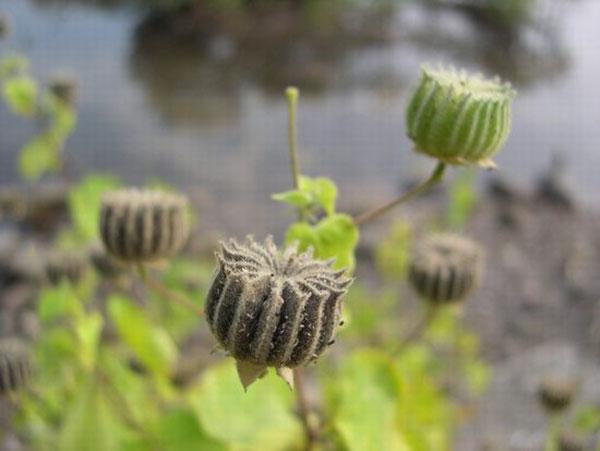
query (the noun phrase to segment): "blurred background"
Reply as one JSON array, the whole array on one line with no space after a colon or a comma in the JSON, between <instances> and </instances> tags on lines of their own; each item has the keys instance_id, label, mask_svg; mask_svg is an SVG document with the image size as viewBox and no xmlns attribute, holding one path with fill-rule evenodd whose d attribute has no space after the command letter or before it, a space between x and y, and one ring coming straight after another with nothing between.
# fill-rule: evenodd
<instances>
[{"instance_id":1,"label":"blurred background","mask_svg":"<svg viewBox=\"0 0 600 451\"><path fill-rule=\"evenodd\" d=\"M578 373L581 404L600 407L600 279L599 149L600 135L600 0L1 0L0 12L10 18L12 33L0 43L0 52L17 52L29 57L33 76L45 84L59 75L77 81L77 124L64 146L65 172L72 181L92 172L113 174L126 183L139 185L160 180L188 194L197 212L197 227L209 243L197 244L204 250L213 245L215 236L272 233L280 239L294 212L271 201L270 194L290 189L287 147L287 108L283 90L291 84L300 88L299 121L300 162L303 175L332 177L338 185L340 210L356 213L392 197L429 172L435 162L413 152L405 131L404 114L407 98L423 63L460 67L511 82L517 91L509 140L496 159L499 172L450 175L454 196L468 179L477 201L464 228L485 246L487 257L485 282L466 308L466 325L480 337L482 355L494 374L473 415L457 430L452 450L500 449L534 450L543 439L544 417L533 401L539 377L554 368ZM3 103L0 107L0 192L45 189L44 181L27 185L18 174L19 151L41 124L16 118ZM389 236L390 220L402 215L415 225L449 200L442 191L438 191L365 231L358 249L358 274L374 287L380 282L372 261L378 258L377 243ZM23 232L7 234L5 225L0 234L0 261L14 238L25 240ZM17 312L20 299L6 282L4 289L5 304ZM22 323L3 321L4 331L19 332ZM598 436L600 410L587 416Z\"/></svg>"}]
</instances>

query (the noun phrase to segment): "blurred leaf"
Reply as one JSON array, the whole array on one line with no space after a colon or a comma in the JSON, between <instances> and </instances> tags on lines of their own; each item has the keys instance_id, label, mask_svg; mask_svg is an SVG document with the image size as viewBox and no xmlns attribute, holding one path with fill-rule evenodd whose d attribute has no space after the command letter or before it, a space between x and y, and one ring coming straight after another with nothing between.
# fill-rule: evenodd
<instances>
[{"instance_id":1,"label":"blurred leaf","mask_svg":"<svg viewBox=\"0 0 600 451\"><path fill-rule=\"evenodd\" d=\"M0 79L8 77L14 77L28 70L29 66L29 62L24 56L13 54L0 58Z\"/></svg>"},{"instance_id":2,"label":"blurred leaf","mask_svg":"<svg viewBox=\"0 0 600 451\"><path fill-rule=\"evenodd\" d=\"M52 287L48 287L41 291L38 302L37 310L40 320L44 323L50 322L63 316L78 312L80 309L79 301L70 283L63 279L59 285Z\"/></svg>"},{"instance_id":3,"label":"blurred leaf","mask_svg":"<svg viewBox=\"0 0 600 451\"><path fill-rule=\"evenodd\" d=\"M34 181L40 178L44 174L48 172L55 172L59 170L60 166L60 160L56 150L54 138L51 133L44 132L31 140L22 148L19 157L19 173L27 180Z\"/></svg>"},{"instance_id":4,"label":"blurred leaf","mask_svg":"<svg viewBox=\"0 0 600 451\"><path fill-rule=\"evenodd\" d=\"M22 75L9 78L4 81L3 92L4 98L8 106L15 114L26 117L31 117L35 114L38 90L36 82L28 76Z\"/></svg>"},{"instance_id":5,"label":"blurred leaf","mask_svg":"<svg viewBox=\"0 0 600 451\"><path fill-rule=\"evenodd\" d=\"M93 312L79 319L76 325L76 331L79 341L79 356L84 368L91 371L95 365L96 361L99 343L103 325L103 319L99 312Z\"/></svg>"},{"instance_id":6,"label":"blurred leaf","mask_svg":"<svg viewBox=\"0 0 600 451\"><path fill-rule=\"evenodd\" d=\"M69 207L72 220L76 229L83 239L87 240L92 240L98 237L100 208L102 194L119 186L119 182L114 177L103 175L91 175L86 177L77 185L70 190L69 197Z\"/></svg>"},{"instance_id":7,"label":"blurred leaf","mask_svg":"<svg viewBox=\"0 0 600 451\"><path fill-rule=\"evenodd\" d=\"M345 449L351 451L410 450L408 444L398 428L397 407L397 399L400 393L400 381L392 361L388 356L377 350L358 350L346 359L339 371L328 382L329 400L333 427L341 439Z\"/></svg>"},{"instance_id":8,"label":"blurred leaf","mask_svg":"<svg viewBox=\"0 0 600 451\"><path fill-rule=\"evenodd\" d=\"M296 190L291 190L293 191L288 191L274 194L271 196L273 200L286 203L293 206L297 208L303 209L311 205L312 201L312 196L308 193L302 191Z\"/></svg>"},{"instance_id":9,"label":"blurred leaf","mask_svg":"<svg viewBox=\"0 0 600 451\"><path fill-rule=\"evenodd\" d=\"M589 405L588 406L584 406L577 410L574 421L574 425L577 430L583 433L594 433L600 431L600 408L595 406Z\"/></svg>"},{"instance_id":10,"label":"blurred leaf","mask_svg":"<svg viewBox=\"0 0 600 451\"><path fill-rule=\"evenodd\" d=\"M477 197L474 189L475 173L471 170L462 170L449 188L449 203L447 215L448 224L450 228L457 230L464 228L472 213L477 201Z\"/></svg>"},{"instance_id":11,"label":"blurred leaf","mask_svg":"<svg viewBox=\"0 0 600 451\"><path fill-rule=\"evenodd\" d=\"M114 451L119 449L119 441L116 432L117 422L105 396L101 393L99 387L94 379L90 379L82 388L67 413L65 422L60 433L58 449L62 451Z\"/></svg>"},{"instance_id":12,"label":"blurred leaf","mask_svg":"<svg viewBox=\"0 0 600 451\"><path fill-rule=\"evenodd\" d=\"M311 246L315 249L315 258L326 259L335 257L336 261L334 265L337 268L347 268L350 272L354 269L355 263L354 251L358 242L359 232L350 216L343 214L334 214L323 219L314 226L303 222L298 222L293 224L288 228L285 239L287 245L295 241L300 243L300 250L305 250Z\"/></svg>"},{"instance_id":13,"label":"blurred leaf","mask_svg":"<svg viewBox=\"0 0 600 451\"><path fill-rule=\"evenodd\" d=\"M165 376L169 374L178 357L177 347L165 330L150 323L143 310L135 306L126 298L113 294L108 300L108 312L117 329L118 334L134 353L138 360L152 371Z\"/></svg>"},{"instance_id":14,"label":"blurred leaf","mask_svg":"<svg viewBox=\"0 0 600 451\"><path fill-rule=\"evenodd\" d=\"M299 180L300 190L306 193L310 193L317 204L320 205L327 215L331 215L335 213L336 202L337 198L337 188L334 182L330 179L322 177L314 178L310 178L302 175Z\"/></svg>"},{"instance_id":15,"label":"blurred leaf","mask_svg":"<svg viewBox=\"0 0 600 451\"><path fill-rule=\"evenodd\" d=\"M270 451L292 449L302 442L303 431L293 412L293 394L282 380L271 374L253 384L247 392L243 390L232 360L207 368L198 385L189 393L188 398L203 428L212 436L228 444L229 449L251 451L255 450Z\"/></svg>"},{"instance_id":16,"label":"blurred leaf","mask_svg":"<svg viewBox=\"0 0 600 451\"><path fill-rule=\"evenodd\" d=\"M186 409L178 409L168 413L161 419L158 434L161 444L161 449L172 451L227 451L229 448L216 440L209 437L201 428L197 418L193 412Z\"/></svg>"},{"instance_id":17,"label":"blurred leaf","mask_svg":"<svg viewBox=\"0 0 600 451\"><path fill-rule=\"evenodd\" d=\"M410 243L412 236L410 225L405 221L399 219L394 222L389 233L383 240L378 243L375 253L375 258L377 266L380 272L391 279L398 280L405 278L410 252Z\"/></svg>"}]
</instances>

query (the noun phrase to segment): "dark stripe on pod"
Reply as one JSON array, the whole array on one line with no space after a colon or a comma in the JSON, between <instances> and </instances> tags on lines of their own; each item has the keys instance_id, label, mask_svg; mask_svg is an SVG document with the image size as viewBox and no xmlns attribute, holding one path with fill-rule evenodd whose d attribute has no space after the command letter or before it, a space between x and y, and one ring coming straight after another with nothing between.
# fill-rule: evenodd
<instances>
[{"instance_id":1,"label":"dark stripe on pod","mask_svg":"<svg viewBox=\"0 0 600 451\"><path fill-rule=\"evenodd\" d=\"M145 225L145 218L146 208L138 208L135 214L135 224L133 236L131 237L133 254L136 258L143 257L144 255L144 247Z\"/></svg>"},{"instance_id":2,"label":"dark stripe on pod","mask_svg":"<svg viewBox=\"0 0 600 451\"><path fill-rule=\"evenodd\" d=\"M214 276L214 278L208 293L205 308L205 310L208 322L212 330L212 325L214 321L214 314L217 306L221 297L226 281L226 274L223 267L220 265L217 271Z\"/></svg>"},{"instance_id":3,"label":"dark stripe on pod","mask_svg":"<svg viewBox=\"0 0 600 451\"><path fill-rule=\"evenodd\" d=\"M435 301L440 301L440 294L442 282L442 269L439 265L435 270L431 282L430 289L428 293L429 298Z\"/></svg>"},{"instance_id":4,"label":"dark stripe on pod","mask_svg":"<svg viewBox=\"0 0 600 451\"><path fill-rule=\"evenodd\" d=\"M302 313L302 318L298 332L297 341L290 358L288 365L293 367L298 365L305 361L310 355L312 344L319 331L317 330L318 324L319 312L321 300L320 296L314 294L310 296Z\"/></svg>"},{"instance_id":5,"label":"dark stripe on pod","mask_svg":"<svg viewBox=\"0 0 600 451\"><path fill-rule=\"evenodd\" d=\"M334 337L336 328L339 323L340 316L340 305L339 301L342 295L336 293L329 296L325 303L323 310L323 315L322 324L319 337L319 341L313 357L316 358L322 353Z\"/></svg>"},{"instance_id":6,"label":"dark stripe on pod","mask_svg":"<svg viewBox=\"0 0 600 451\"><path fill-rule=\"evenodd\" d=\"M114 210L112 207L103 206L101 210L100 227L100 234L103 242L109 252L113 252L111 244L110 226Z\"/></svg>"},{"instance_id":7,"label":"dark stripe on pod","mask_svg":"<svg viewBox=\"0 0 600 451\"><path fill-rule=\"evenodd\" d=\"M299 291L286 281L283 286L282 295L284 302L281 309L277 326L273 337L271 350L267 359L267 364L274 365L284 366L284 359L286 356L286 351L294 346L297 340L297 334L303 309L309 294Z\"/></svg>"},{"instance_id":8,"label":"dark stripe on pod","mask_svg":"<svg viewBox=\"0 0 600 451\"><path fill-rule=\"evenodd\" d=\"M151 208L152 216L151 224L152 224L151 242L150 251L150 255L156 255L160 251L161 237L161 233L162 217L161 210L160 206L157 205Z\"/></svg>"},{"instance_id":9,"label":"dark stripe on pod","mask_svg":"<svg viewBox=\"0 0 600 451\"><path fill-rule=\"evenodd\" d=\"M119 219L115 218L115 231L116 235L115 238L116 250L119 256L128 257L127 246L127 225L129 217L130 212L130 208L128 206L124 206L121 211L121 213L118 218Z\"/></svg>"},{"instance_id":10,"label":"dark stripe on pod","mask_svg":"<svg viewBox=\"0 0 600 451\"><path fill-rule=\"evenodd\" d=\"M230 343L231 352L234 357L244 360L250 359L252 355L251 345L255 338L258 331L258 326L260 319L265 307L269 301L272 291L270 277L266 276L253 282L254 286L254 290L251 297L245 302L240 305L239 318L236 325L236 329L233 334L232 343Z\"/></svg>"},{"instance_id":11,"label":"dark stripe on pod","mask_svg":"<svg viewBox=\"0 0 600 451\"><path fill-rule=\"evenodd\" d=\"M226 346L230 327L232 326L233 319L240 303L245 302L243 296L245 285L243 277L235 275L228 277L228 278L219 302L217 306L214 321L214 327L215 333L220 343Z\"/></svg>"},{"instance_id":12,"label":"dark stripe on pod","mask_svg":"<svg viewBox=\"0 0 600 451\"><path fill-rule=\"evenodd\" d=\"M446 299L453 300L457 298L456 290L457 286L457 272L455 267L449 267L449 274L448 278L447 283Z\"/></svg>"}]
</instances>

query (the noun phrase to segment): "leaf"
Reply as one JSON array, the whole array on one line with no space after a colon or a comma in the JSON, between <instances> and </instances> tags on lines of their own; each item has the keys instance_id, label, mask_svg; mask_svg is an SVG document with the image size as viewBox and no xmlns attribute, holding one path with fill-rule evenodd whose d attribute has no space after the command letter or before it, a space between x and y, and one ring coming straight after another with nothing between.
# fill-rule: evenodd
<instances>
[{"instance_id":1,"label":"leaf","mask_svg":"<svg viewBox=\"0 0 600 451\"><path fill-rule=\"evenodd\" d=\"M40 294L37 310L40 319L44 324L62 317L80 311L79 301L76 296L71 285L64 279L60 284L54 287L50 287L43 290Z\"/></svg>"},{"instance_id":2,"label":"leaf","mask_svg":"<svg viewBox=\"0 0 600 451\"><path fill-rule=\"evenodd\" d=\"M35 113L38 90L37 85L34 80L29 77L24 75L15 76L5 80L3 88L3 93L6 103L13 113L25 117L32 117Z\"/></svg>"},{"instance_id":3,"label":"leaf","mask_svg":"<svg viewBox=\"0 0 600 451\"><path fill-rule=\"evenodd\" d=\"M50 133L45 132L30 140L21 150L19 157L19 171L22 177L27 180L34 181L38 179L45 173L58 171L60 167L60 161L56 150L55 141Z\"/></svg>"},{"instance_id":4,"label":"leaf","mask_svg":"<svg viewBox=\"0 0 600 451\"><path fill-rule=\"evenodd\" d=\"M28 60L24 57L16 54L12 54L4 57L0 59L0 79L8 77L13 77L21 73L26 72L29 68L29 64Z\"/></svg>"},{"instance_id":5,"label":"leaf","mask_svg":"<svg viewBox=\"0 0 600 451\"><path fill-rule=\"evenodd\" d=\"M301 176L299 182L301 192L302 191L311 193L317 203L320 205L327 215L331 215L335 213L336 202L337 198L337 188L335 184L331 179L322 177L312 178Z\"/></svg>"},{"instance_id":6,"label":"leaf","mask_svg":"<svg viewBox=\"0 0 600 451\"><path fill-rule=\"evenodd\" d=\"M178 357L177 347L166 331L150 323L143 310L135 306L127 299L121 296L113 295L108 300L108 309L110 317L114 323L118 333L140 362L152 371L165 376L169 374Z\"/></svg>"},{"instance_id":7,"label":"leaf","mask_svg":"<svg viewBox=\"0 0 600 451\"><path fill-rule=\"evenodd\" d=\"M70 406L66 414L66 419L59 436L59 450L64 451L114 451L119 449L118 443L119 441L116 433L117 422L105 396L101 392L99 387L94 379L90 379L80 390L78 396Z\"/></svg>"},{"instance_id":8,"label":"leaf","mask_svg":"<svg viewBox=\"0 0 600 451\"><path fill-rule=\"evenodd\" d=\"M246 393L242 388L232 360L207 369L200 381L189 394L188 399L202 426L207 433L229 445L229 449L249 451L253 450L270 451L290 449L302 442L302 428L293 413L293 394L285 384L272 373L253 384Z\"/></svg>"},{"instance_id":9,"label":"leaf","mask_svg":"<svg viewBox=\"0 0 600 451\"><path fill-rule=\"evenodd\" d=\"M334 376L329 378L327 386L330 414L335 431L339 436L345 448L350 451L411 450L398 427L397 408L397 400L400 394L400 381L392 360L381 352L374 350L361 350L353 353Z\"/></svg>"},{"instance_id":10,"label":"leaf","mask_svg":"<svg viewBox=\"0 0 600 451\"><path fill-rule=\"evenodd\" d=\"M288 229L285 240L288 245L297 240L300 245L300 250L305 250L311 246L315 249L315 258L326 259L335 257L336 261L334 265L337 268L346 268L350 271L354 270L355 262L354 251L359 239L359 232L350 216L343 214L334 214L323 219L314 226L303 222L294 223Z\"/></svg>"},{"instance_id":11,"label":"leaf","mask_svg":"<svg viewBox=\"0 0 600 451\"><path fill-rule=\"evenodd\" d=\"M91 371L95 365L98 351L98 347L103 324L103 319L99 312L93 312L88 315L81 318L76 325L76 331L79 341L79 357L83 367Z\"/></svg>"},{"instance_id":12,"label":"leaf","mask_svg":"<svg viewBox=\"0 0 600 451\"><path fill-rule=\"evenodd\" d=\"M208 436L202 429L194 412L187 409L181 408L168 413L161 418L158 434L163 449L171 451L227 451L228 449L224 444Z\"/></svg>"},{"instance_id":13,"label":"leaf","mask_svg":"<svg viewBox=\"0 0 600 451\"><path fill-rule=\"evenodd\" d=\"M77 231L84 240L92 240L98 237L99 220L101 200L102 194L119 186L119 182L114 177L103 175L93 175L85 177L77 186L72 188L69 194L69 207L72 220Z\"/></svg>"},{"instance_id":14,"label":"leaf","mask_svg":"<svg viewBox=\"0 0 600 451\"><path fill-rule=\"evenodd\" d=\"M288 191L274 194L271 196L273 200L286 203L300 209L306 208L310 206L312 202L312 197L309 193L297 190Z\"/></svg>"}]
</instances>

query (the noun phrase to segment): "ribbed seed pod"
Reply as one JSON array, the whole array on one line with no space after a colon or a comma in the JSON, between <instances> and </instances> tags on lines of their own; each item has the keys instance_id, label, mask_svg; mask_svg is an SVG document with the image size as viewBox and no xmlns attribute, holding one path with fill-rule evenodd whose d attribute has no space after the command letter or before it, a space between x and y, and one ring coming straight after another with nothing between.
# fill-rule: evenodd
<instances>
[{"instance_id":1,"label":"ribbed seed pod","mask_svg":"<svg viewBox=\"0 0 600 451\"><path fill-rule=\"evenodd\" d=\"M326 261L314 260L311 249L305 253L298 253L296 246L290 246L283 252L279 252L270 237L262 245L249 238L242 245L234 240L222 244L217 254L218 266L214 280L208 293L205 309L208 324L220 345L237 360L238 372L245 388L265 372L267 367L276 367L279 375L292 385L291 369L315 361L333 341L340 320L342 299L352 280L346 276L344 270L331 269L332 260Z\"/></svg>"},{"instance_id":2,"label":"ribbed seed pod","mask_svg":"<svg viewBox=\"0 0 600 451\"><path fill-rule=\"evenodd\" d=\"M448 70L423 67L420 81L413 94L408 106L406 115L408 135L414 143L416 151L426 154L448 164L463 165L476 165L487 168L495 166L491 158L503 145L510 131L511 107L515 92L508 83L501 83L499 79L487 80L478 75L471 76L453 69Z\"/></svg>"},{"instance_id":3,"label":"ribbed seed pod","mask_svg":"<svg viewBox=\"0 0 600 451\"><path fill-rule=\"evenodd\" d=\"M570 378L565 378L547 377L541 381L538 391L538 398L540 403L549 414L556 414L565 410L569 407L573 400L577 391L577 385L576 381Z\"/></svg>"},{"instance_id":4,"label":"ribbed seed pod","mask_svg":"<svg viewBox=\"0 0 600 451\"><path fill-rule=\"evenodd\" d=\"M78 87L76 79L67 75L56 75L51 80L48 87L49 89L55 97L63 102L67 105L72 106L75 104L77 97L77 87Z\"/></svg>"},{"instance_id":5,"label":"ribbed seed pod","mask_svg":"<svg viewBox=\"0 0 600 451\"><path fill-rule=\"evenodd\" d=\"M189 223L187 209L188 204L186 198L179 195L150 190L141 190L133 188L128 188L107 193L102 200L100 223L100 234L105 247L110 254L124 261L141 262L150 262L169 258L175 255L184 245L189 235Z\"/></svg>"},{"instance_id":6,"label":"ribbed seed pod","mask_svg":"<svg viewBox=\"0 0 600 451\"><path fill-rule=\"evenodd\" d=\"M410 284L423 299L434 304L449 304L464 300L478 282L481 273L482 263L482 252L476 243L464 237L452 234L435 234L426 238L415 246L410 258L408 276Z\"/></svg>"},{"instance_id":7,"label":"ribbed seed pod","mask_svg":"<svg viewBox=\"0 0 600 451\"><path fill-rule=\"evenodd\" d=\"M68 280L72 283L77 283L81 278L87 267L87 260L80 254L57 251L50 254L46 263L46 274L49 280L53 284L57 284L64 280Z\"/></svg>"},{"instance_id":8,"label":"ribbed seed pod","mask_svg":"<svg viewBox=\"0 0 600 451\"><path fill-rule=\"evenodd\" d=\"M0 395L20 389L26 385L31 375L31 369L29 355L27 348L21 341L11 338L0 339Z\"/></svg>"}]
</instances>

